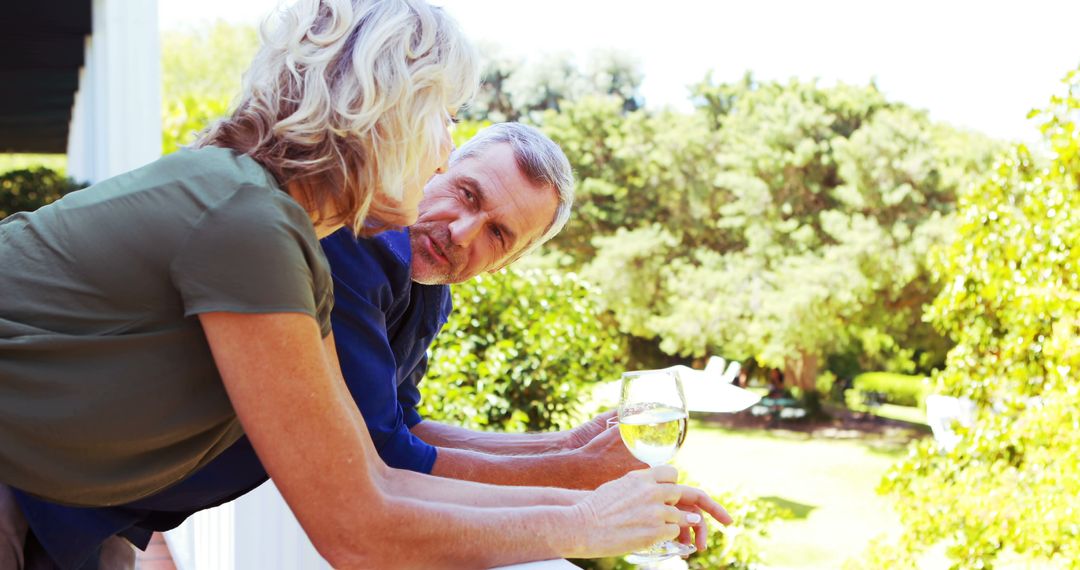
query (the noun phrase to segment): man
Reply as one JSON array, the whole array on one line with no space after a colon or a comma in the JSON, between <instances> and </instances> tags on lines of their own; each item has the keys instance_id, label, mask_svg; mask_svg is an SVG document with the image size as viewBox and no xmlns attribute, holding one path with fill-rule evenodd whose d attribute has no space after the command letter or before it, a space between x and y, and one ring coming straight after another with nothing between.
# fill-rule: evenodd
<instances>
[{"instance_id":1,"label":"man","mask_svg":"<svg viewBox=\"0 0 1080 570\"><path fill-rule=\"evenodd\" d=\"M427 367L425 353L450 312L449 284L464 281L484 271L497 271L558 233L567 221L573 197L573 179L567 159L557 145L536 129L517 123L505 123L486 128L454 154L447 172L435 176L426 186L418 221L405 232L388 232L371 239L357 240L345 230L322 240L335 280L334 334L343 374L383 459L391 466L455 478L500 484L593 488L632 469L645 467L626 452L616 430L605 430L607 414L568 432L528 435L475 432L431 421L422 421L415 409L420 397L417 385Z\"/></svg>"},{"instance_id":2,"label":"man","mask_svg":"<svg viewBox=\"0 0 1080 570\"><path fill-rule=\"evenodd\" d=\"M516 123L491 126L455 153L447 172L435 176L427 185L418 221L410 230L389 232L361 241L344 229L322 241L334 273L336 305L332 319L343 374L383 459L392 466L444 476L492 483L591 488L642 466L626 452L615 430L606 430L607 413L567 433L529 435L484 434L420 419L414 408L420 399L417 385L426 367L426 351L451 310L447 283L463 281L482 272L498 270L557 233L566 222L572 200L572 178L567 160L556 145L536 130ZM153 531L173 528L194 512L233 500L264 482L268 478L246 437L188 479L151 497L122 506L93 509L71 508L40 500L13 489L13 497L31 529L26 547L26 568L104 569L130 568L134 558L125 540L144 548ZM12 500L0 495L0 509Z\"/></svg>"}]
</instances>

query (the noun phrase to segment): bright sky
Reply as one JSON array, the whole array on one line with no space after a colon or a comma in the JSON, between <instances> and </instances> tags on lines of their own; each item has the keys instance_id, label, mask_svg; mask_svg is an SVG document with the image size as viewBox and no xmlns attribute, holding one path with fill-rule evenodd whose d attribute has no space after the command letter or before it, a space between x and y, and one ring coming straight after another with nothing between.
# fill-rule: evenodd
<instances>
[{"instance_id":1,"label":"bright sky","mask_svg":"<svg viewBox=\"0 0 1080 570\"><path fill-rule=\"evenodd\" d=\"M1035 141L1036 129L1024 118L1030 109L1044 106L1052 94L1061 92L1060 78L1080 64L1080 0L979 1L955 0L896 0L890 2L861 0L673 0L646 2L631 0L545 0L537 3L508 0L433 0L454 15L473 40L493 42L512 54L527 56L539 53L569 51L583 62L587 53L598 48L615 48L640 58L645 75L642 91L648 106L688 106L686 86L700 80L711 69L715 81L736 81L749 69L757 79L817 79L826 84L838 81L863 85L873 79L889 98L929 111L932 118L1001 138ZM276 5L279 0L158 0L162 29L221 19L237 22L256 22Z\"/></svg>"}]
</instances>

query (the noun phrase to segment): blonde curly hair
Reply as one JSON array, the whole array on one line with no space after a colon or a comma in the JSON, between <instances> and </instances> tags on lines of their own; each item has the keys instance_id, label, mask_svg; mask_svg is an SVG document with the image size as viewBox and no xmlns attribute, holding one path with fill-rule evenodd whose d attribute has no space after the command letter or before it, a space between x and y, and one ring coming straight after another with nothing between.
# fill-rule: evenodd
<instances>
[{"instance_id":1,"label":"blonde curly hair","mask_svg":"<svg viewBox=\"0 0 1080 570\"><path fill-rule=\"evenodd\" d=\"M410 216L397 207L406 189L424 184L434 172L421 172L422 165L433 164L448 125L448 109L456 109L471 99L480 82L477 54L454 21L444 11L421 0L300 0L279 10L277 26L264 22L261 32L263 44L244 77L242 90L233 115L213 124L200 135L194 146L224 146L251 156L271 172L282 186L287 186L319 223L350 225L356 233L371 233L374 227L398 223ZM374 219L365 225L368 214Z\"/></svg>"}]
</instances>

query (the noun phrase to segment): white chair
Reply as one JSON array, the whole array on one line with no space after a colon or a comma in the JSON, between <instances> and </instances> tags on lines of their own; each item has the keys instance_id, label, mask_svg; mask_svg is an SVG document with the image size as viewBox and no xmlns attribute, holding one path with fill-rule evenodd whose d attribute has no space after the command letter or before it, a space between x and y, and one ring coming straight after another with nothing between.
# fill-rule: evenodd
<instances>
[{"instance_id":1,"label":"white chair","mask_svg":"<svg viewBox=\"0 0 1080 570\"><path fill-rule=\"evenodd\" d=\"M976 411L975 403L971 399L936 395L928 395L925 404L927 422L931 429L936 442L946 451L951 451L962 438L952 430L954 421L968 428L974 423Z\"/></svg>"},{"instance_id":2,"label":"white chair","mask_svg":"<svg viewBox=\"0 0 1080 570\"><path fill-rule=\"evenodd\" d=\"M731 384L738 376L741 369L741 364L736 361L730 361L728 366L724 373L722 378L724 382Z\"/></svg>"},{"instance_id":3,"label":"white chair","mask_svg":"<svg viewBox=\"0 0 1080 570\"><path fill-rule=\"evenodd\" d=\"M724 370L726 362L724 358L719 356L713 355L707 361L704 371L711 373L722 374Z\"/></svg>"}]
</instances>

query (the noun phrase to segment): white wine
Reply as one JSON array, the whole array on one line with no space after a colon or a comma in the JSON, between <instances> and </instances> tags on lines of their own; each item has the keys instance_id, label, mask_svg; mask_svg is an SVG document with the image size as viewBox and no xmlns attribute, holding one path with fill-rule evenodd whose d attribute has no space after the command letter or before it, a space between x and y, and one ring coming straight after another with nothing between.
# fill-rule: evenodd
<instances>
[{"instance_id":1,"label":"white wine","mask_svg":"<svg viewBox=\"0 0 1080 570\"><path fill-rule=\"evenodd\" d=\"M621 437L628 450L639 460L651 466L661 465L671 460L685 439L688 419L686 411L679 408L653 404L626 411L619 419L619 428Z\"/></svg>"}]
</instances>

